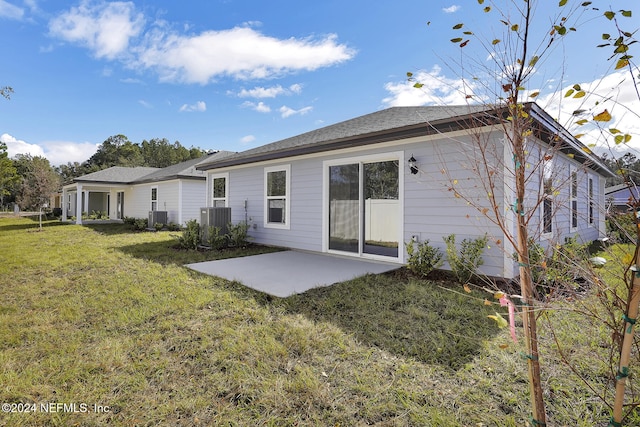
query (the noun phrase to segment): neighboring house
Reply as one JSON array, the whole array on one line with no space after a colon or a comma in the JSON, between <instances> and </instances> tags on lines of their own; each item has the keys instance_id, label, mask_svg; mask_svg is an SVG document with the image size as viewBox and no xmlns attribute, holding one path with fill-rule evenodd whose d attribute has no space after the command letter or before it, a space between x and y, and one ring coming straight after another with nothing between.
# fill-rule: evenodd
<instances>
[{"instance_id":1,"label":"neighboring house","mask_svg":"<svg viewBox=\"0 0 640 427\"><path fill-rule=\"evenodd\" d=\"M443 237L455 232L458 241L488 234L491 239L482 270L483 274L511 278L517 274L512 248L498 227L458 196L464 193L471 196L480 205L495 196L508 227L514 227L514 178L503 165L513 163L513 156L503 144L505 110L485 107L456 106L452 107L396 107L383 110L229 156L203 162L196 168L207 172L206 205L230 207L233 222L249 221L250 235L257 243L401 263L406 263L405 242L429 240L434 246L444 249ZM592 241L604 235L604 178L613 175L606 165L558 124L536 104L530 103L524 107L534 121L532 136L528 137L528 153L532 164L545 163L544 170L530 184L536 200L525 200L540 212L530 229L531 235L544 244L564 241L566 237L577 236L582 241ZM485 153L499 194L489 194L471 170L477 157L472 139L477 136L487 140ZM482 127L468 130L471 121L483 123ZM561 149L550 157L549 143ZM545 194L543 203L537 204L537 193Z\"/></svg>"},{"instance_id":2,"label":"neighboring house","mask_svg":"<svg viewBox=\"0 0 640 427\"><path fill-rule=\"evenodd\" d=\"M149 211L167 211L167 221L183 225L189 220L199 218L199 210L206 199L206 175L194 167L201 162L224 158L233 152L220 151L198 159L194 159L164 168L134 167L113 167L75 178L71 184L63 186L62 202L62 220L66 221L69 217L76 217L76 223L83 223L79 213L106 212L110 219L122 219L126 217L147 218Z\"/></svg>"},{"instance_id":3,"label":"neighboring house","mask_svg":"<svg viewBox=\"0 0 640 427\"><path fill-rule=\"evenodd\" d=\"M633 184L630 186L626 184L621 184L605 188L605 195L607 210L608 213L615 212L624 212L631 211L632 209L633 202L640 200L640 192L637 186Z\"/></svg>"}]
</instances>

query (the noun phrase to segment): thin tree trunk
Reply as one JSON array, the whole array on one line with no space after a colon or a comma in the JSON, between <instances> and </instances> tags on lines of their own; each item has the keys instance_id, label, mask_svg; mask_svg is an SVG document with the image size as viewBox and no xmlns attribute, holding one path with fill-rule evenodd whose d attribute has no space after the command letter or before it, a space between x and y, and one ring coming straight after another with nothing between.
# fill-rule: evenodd
<instances>
[{"instance_id":1,"label":"thin tree trunk","mask_svg":"<svg viewBox=\"0 0 640 427\"><path fill-rule=\"evenodd\" d=\"M625 395L626 379L629 374L629 364L634 337L634 329L635 320L638 316L640 297L640 237L636 244L636 249L633 268L631 268L632 272L630 296L626 314L624 326L623 343L620 352L620 358L617 377L616 375L616 387L613 416L611 425L621 425L623 417L624 395Z\"/></svg>"},{"instance_id":2,"label":"thin tree trunk","mask_svg":"<svg viewBox=\"0 0 640 427\"><path fill-rule=\"evenodd\" d=\"M526 190L525 167L526 162L525 147L525 139L522 131L527 128L520 118L517 108L512 113L512 117L516 117L513 122L512 146L514 154L515 168L515 185L516 199L514 208L517 226L517 246L522 304L522 317L528 369L529 385L533 420L535 425L546 425L546 413L542 388L537 335L537 322L535 308L534 287L529 260L528 233L527 224L524 211L524 203Z\"/></svg>"}]
</instances>

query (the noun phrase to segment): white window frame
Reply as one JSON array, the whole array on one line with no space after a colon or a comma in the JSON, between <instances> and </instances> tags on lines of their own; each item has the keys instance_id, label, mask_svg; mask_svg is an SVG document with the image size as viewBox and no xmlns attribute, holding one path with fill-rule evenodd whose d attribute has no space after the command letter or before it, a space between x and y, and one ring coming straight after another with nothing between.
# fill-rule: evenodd
<instances>
[{"instance_id":1,"label":"white window frame","mask_svg":"<svg viewBox=\"0 0 640 427\"><path fill-rule=\"evenodd\" d=\"M224 208L229 206L228 202L229 192L229 173L223 173L221 174L213 174L209 176L210 185L209 196L209 206L215 207L215 202L220 201L224 201ZM214 188L215 190L214 181L217 179L225 179L225 192L224 197L215 197L214 194Z\"/></svg>"},{"instance_id":2,"label":"white window frame","mask_svg":"<svg viewBox=\"0 0 640 427\"><path fill-rule=\"evenodd\" d=\"M588 225L592 227L596 226L595 215L594 189L594 178L590 175L587 180L587 197L588 201L587 205L588 213L587 211L588 221Z\"/></svg>"},{"instance_id":3,"label":"white window frame","mask_svg":"<svg viewBox=\"0 0 640 427\"><path fill-rule=\"evenodd\" d=\"M570 231L574 232L578 229L579 221L578 198L578 173L575 167L570 167L570 182L569 195L570 217Z\"/></svg>"},{"instance_id":4,"label":"white window frame","mask_svg":"<svg viewBox=\"0 0 640 427\"><path fill-rule=\"evenodd\" d=\"M405 169L406 159L404 151L395 151L376 154L364 155L327 160L323 161L323 212L322 249L323 252L356 257L380 260L390 262L405 262L405 251L403 250L404 222L404 191ZM329 248L329 167L356 163L360 164L360 182L362 182L362 164L398 160L399 173L398 180L398 197L400 208L398 223L398 257L381 256L372 254L368 254L362 251L362 245L357 253L338 251ZM358 239L362 242L362 226L359 226L359 234ZM362 201L364 195L360 194L359 199ZM362 187L359 192L362 193Z\"/></svg>"},{"instance_id":5,"label":"white window frame","mask_svg":"<svg viewBox=\"0 0 640 427\"><path fill-rule=\"evenodd\" d=\"M150 197L151 201L151 211L157 211L158 209L158 186L152 186L151 189ZM154 198L154 189L155 191L155 201ZM155 207L154 205L155 202Z\"/></svg>"},{"instance_id":6,"label":"white window frame","mask_svg":"<svg viewBox=\"0 0 640 427\"><path fill-rule=\"evenodd\" d=\"M543 159L542 163L541 184L541 191L542 201L540 223L541 237L549 238L553 235L554 229L553 225L554 213L554 175L555 159L551 158L547 160ZM545 210L547 205L546 201L549 201L549 207L550 211L549 216L550 226L550 230L547 231L545 227L545 218L546 220ZM551 192L548 194L546 190L545 182L546 178L551 180Z\"/></svg>"},{"instance_id":7,"label":"white window frame","mask_svg":"<svg viewBox=\"0 0 640 427\"><path fill-rule=\"evenodd\" d=\"M291 203L291 164L283 165L264 167L264 207L263 224L265 228L280 229L290 229L290 225L291 211L290 207ZM268 196L268 173L279 172L282 171L286 172L285 183L286 187L284 196ZM269 222L268 219L269 200L281 199L285 198L285 214L283 223Z\"/></svg>"}]
</instances>

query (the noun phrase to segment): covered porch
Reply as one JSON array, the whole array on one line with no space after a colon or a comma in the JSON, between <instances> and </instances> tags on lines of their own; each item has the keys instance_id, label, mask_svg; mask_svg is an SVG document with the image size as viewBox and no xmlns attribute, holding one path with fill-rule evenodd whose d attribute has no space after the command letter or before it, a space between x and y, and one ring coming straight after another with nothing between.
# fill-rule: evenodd
<instances>
[{"instance_id":1,"label":"covered porch","mask_svg":"<svg viewBox=\"0 0 640 427\"><path fill-rule=\"evenodd\" d=\"M76 183L63 186L62 197L62 221L68 221L74 217L76 224L83 224L83 215L89 215L93 212L104 214L111 220L122 220L124 217L124 197L127 186L116 186L108 184L93 184L89 185L81 183Z\"/></svg>"}]
</instances>

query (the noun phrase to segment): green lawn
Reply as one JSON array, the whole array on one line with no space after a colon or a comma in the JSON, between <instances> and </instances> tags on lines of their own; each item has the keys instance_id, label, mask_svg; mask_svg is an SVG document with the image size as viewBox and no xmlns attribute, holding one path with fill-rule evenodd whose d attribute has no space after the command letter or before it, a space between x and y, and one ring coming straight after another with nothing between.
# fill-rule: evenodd
<instances>
[{"instance_id":1,"label":"green lawn","mask_svg":"<svg viewBox=\"0 0 640 427\"><path fill-rule=\"evenodd\" d=\"M131 233L122 225L79 226L47 221L42 232L37 231L37 220L2 218L0 222L0 403L22 404L36 413L0 413L0 425L21 426L183 425L276 426L523 426L529 418L525 361L518 346L486 316L504 308L482 304L489 295L478 292L466 294L458 284L418 280L402 273L365 277L285 299L272 298L228 281L199 274L181 266L186 263L274 250L261 247L220 253L176 251L172 232ZM551 335L542 333L543 368L552 425L591 426L606 423L610 412L548 351ZM553 314L562 329L557 330L566 344L575 342L574 354L590 355L601 350L602 334L590 332L563 310ZM582 361L581 372L605 384L607 379L603 366Z\"/></svg>"}]
</instances>

